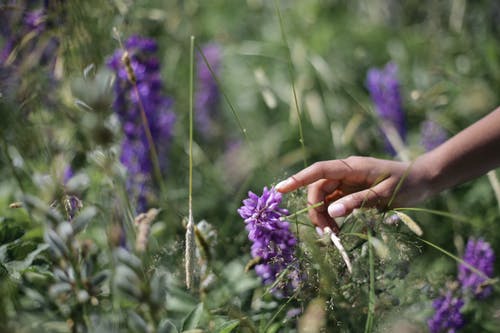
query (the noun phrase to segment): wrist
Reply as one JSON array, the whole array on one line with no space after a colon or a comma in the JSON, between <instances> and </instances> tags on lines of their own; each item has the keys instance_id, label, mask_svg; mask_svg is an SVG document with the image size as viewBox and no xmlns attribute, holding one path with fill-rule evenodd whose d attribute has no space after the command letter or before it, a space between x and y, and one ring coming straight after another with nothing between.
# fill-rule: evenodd
<instances>
[{"instance_id":1,"label":"wrist","mask_svg":"<svg viewBox=\"0 0 500 333\"><path fill-rule=\"evenodd\" d=\"M417 181L420 189L420 201L424 200L439 193L444 189L442 173L442 168L440 164L438 159L430 152L418 157L414 162L412 167L413 171L416 175Z\"/></svg>"}]
</instances>

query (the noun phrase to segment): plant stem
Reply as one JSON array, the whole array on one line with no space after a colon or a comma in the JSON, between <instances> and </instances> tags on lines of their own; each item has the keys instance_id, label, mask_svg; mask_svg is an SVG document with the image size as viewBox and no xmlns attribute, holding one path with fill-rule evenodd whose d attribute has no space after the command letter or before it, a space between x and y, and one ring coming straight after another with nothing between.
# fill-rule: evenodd
<instances>
[{"instance_id":1,"label":"plant stem","mask_svg":"<svg viewBox=\"0 0 500 333\"><path fill-rule=\"evenodd\" d=\"M284 44L287 51L288 61L288 69L290 77L295 106L297 114L298 125L299 133L299 141L301 145L303 156L304 167L307 167L308 163L307 163L305 143L304 138L301 120L301 114L299 106L297 94L294 81L295 81L291 53L287 40L285 32L282 18L278 3L278 0L274 1L279 23L281 32L282 40Z\"/></svg>"}]
</instances>

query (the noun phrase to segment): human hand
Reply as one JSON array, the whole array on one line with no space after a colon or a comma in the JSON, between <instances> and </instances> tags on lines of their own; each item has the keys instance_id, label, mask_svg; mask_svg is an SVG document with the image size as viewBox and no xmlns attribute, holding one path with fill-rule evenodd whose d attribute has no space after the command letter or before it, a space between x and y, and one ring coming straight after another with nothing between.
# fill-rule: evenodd
<instances>
[{"instance_id":1,"label":"human hand","mask_svg":"<svg viewBox=\"0 0 500 333\"><path fill-rule=\"evenodd\" d=\"M317 162L276 185L276 189L284 194L303 186L308 186L308 204L312 205L323 202L324 204L310 210L309 215L312 223L321 228L329 227L335 231L339 230L333 218L349 215L355 208L366 207L374 207L380 209L410 204L421 200L427 196L428 183L425 168L410 163L378 159L369 157L354 156L341 160L334 160Z\"/></svg>"}]
</instances>

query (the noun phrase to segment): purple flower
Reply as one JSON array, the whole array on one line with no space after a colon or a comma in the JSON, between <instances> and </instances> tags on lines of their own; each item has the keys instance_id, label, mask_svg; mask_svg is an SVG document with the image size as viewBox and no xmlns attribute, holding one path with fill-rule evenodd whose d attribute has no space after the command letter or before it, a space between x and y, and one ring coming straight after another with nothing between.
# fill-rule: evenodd
<instances>
[{"instance_id":1,"label":"purple flower","mask_svg":"<svg viewBox=\"0 0 500 333\"><path fill-rule=\"evenodd\" d=\"M440 297L433 301L433 307L435 310L434 316L428 320L428 326L431 333L437 333L441 332L454 333L464 326L465 321L460 311L464 304L464 301L458 298L453 298L450 290L444 296Z\"/></svg>"},{"instance_id":2,"label":"purple flower","mask_svg":"<svg viewBox=\"0 0 500 333\"><path fill-rule=\"evenodd\" d=\"M108 61L108 66L116 72L114 110L121 122L124 134L120 159L123 165L127 168L128 176L127 186L130 193L136 199L139 213L145 211L149 197L154 197L153 180L153 168L152 151L145 126L142 120L142 110L147 120L147 125L155 146L161 169L165 169L167 161L166 157L175 121L175 115L172 110L172 99L163 94L163 84L160 73L160 64L155 55L158 48L154 40L138 36L132 36L125 41L125 48L130 59L130 67L135 78L136 91L134 84L130 82L125 64L122 60L124 50L117 50Z\"/></svg>"},{"instance_id":3,"label":"purple flower","mask_svg":"<svg viewBox=\"0 0 500 333\"><path fill-rule=\"evenodd\" d=\"M216 81L201 54L198 54L197 59L197 88L195 98L195 108L196 112L195 117L196 123L200 132L204 138L212 137L216 131L215 126L217 122L218 111L220 99L220 92ZM221 62L221 50L219 44L211 43L202 47L202 52L215 75L219 74Z\"/></svg>"},{"instance_id":4,"label":"purple flower","mask_svg":"<svg viewBox=\"0 0 500 333\"><path fill-rule=\"evenodd\" d=\"M294 252L296 243L296 239L289 228L289 222L280 219L288 214L288 210L279 207L282 200L281 194L273 188L264 187L262 196L260 197L252 192L248 193L249 197L243 201L243 206L238 209L238 212L246 224L246 228L249 233L248 237L253 243L251 250L251 254L253 258L260 258L259 264L255 266L255 271L261 278L265 286L273 284L283 271L287 268L287 272L283 278L284 283L279 283L272 291L275 295L286 294L298 287L300 280L300 276L297 265L297 261Z\"/></svg>"},{"instance_id":5,"label":"purple flower","mask_svg":"<svg viewBox=\"0 0 500 333\"><path fill-rule=\"evenodd\" d=\"M489 277L493 277L495 255L489 243L486 242L482 239L478 239L470 238L467 243L463 259L466 262ZM462 286L462 289L471 291L476 298L482 299L490 295L493 290L491 285L484 286L482 285L486 279L482 276L471 270L465 264L460 264L459 267L458 279Z\"/></svg>"},{"instance_id":6,"label":"purple flower","mask_svg":"<svg viewBox=\"0 0 500 333\"><path fill-rule=\"evenodd\" d=\"M443 143L447 140L448 136L446 132L440 125L435 122L431 120L425 120L421 125L421 143L423 147L424 147L426 151L430 151Z\"/></svg>"},{"instance_id":7,"label":"purple flower","mask_svg":"<svg viewBox=\"0 0 500 333\"><path fill-rule=\"evenodd\" d=\"M383 121L393 126L403 141L406 139L406 131L405 116L402 107L402 99L400 93L400 87L397 75L398 70L396 64L390 62L382 69L373 68L368 71L367 76L366 84L372 99L375 105L375 110ZM387 151L393 155L395 155L395 151L384 132L386 147Z\"/></svg>"}]
</instances>

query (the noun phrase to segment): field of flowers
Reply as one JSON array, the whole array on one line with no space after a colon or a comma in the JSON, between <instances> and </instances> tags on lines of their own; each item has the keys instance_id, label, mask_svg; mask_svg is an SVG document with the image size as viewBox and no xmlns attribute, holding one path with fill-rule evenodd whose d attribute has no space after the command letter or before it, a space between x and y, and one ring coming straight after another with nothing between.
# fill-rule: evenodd
<instances>
[{"instance_id":1,"label":"field of flowers","mask_svg":"<svg viewBox=\"0 0 500 333\"><path fill-rule=\"evenodd\" d=\"M0 5L0 257L0 332L417 332L499 332L500 322L500 264L494 253L500 253L500 181L495 171L438 195L417 206L384 211L362 208L337 221L341 229L318 232L309 220L306 188L282 195L273 186L304 167L318 161L358 155L408 161L433 148L500 105L500 3L495 0L472 1L318 0L106 0L1 0Z\"/></svg>"}]
</instances>

